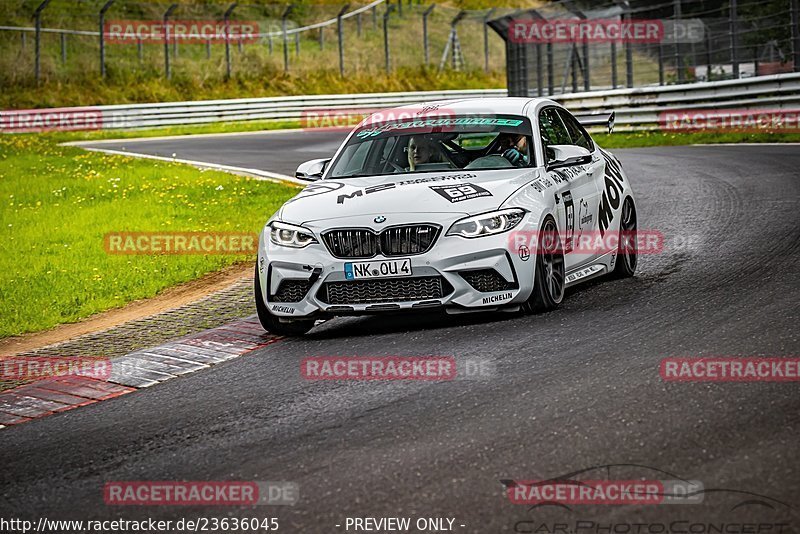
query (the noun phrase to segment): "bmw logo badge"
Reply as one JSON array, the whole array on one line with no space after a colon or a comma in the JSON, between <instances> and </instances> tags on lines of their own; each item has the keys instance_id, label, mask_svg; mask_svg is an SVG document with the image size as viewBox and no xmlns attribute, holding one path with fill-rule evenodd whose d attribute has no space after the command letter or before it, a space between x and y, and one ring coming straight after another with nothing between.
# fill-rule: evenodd
<instances>
[{"instance_id":1,"label":"bmw logo badge","mask_svg":"<svg viewBox=\"0 0 800 534\"><path fill-rule=\"evenodd\" d=\"M386 217L381 215L374 218L374 222L377 223L382 223L386 221Z\"/></svg>"}]
</instances>

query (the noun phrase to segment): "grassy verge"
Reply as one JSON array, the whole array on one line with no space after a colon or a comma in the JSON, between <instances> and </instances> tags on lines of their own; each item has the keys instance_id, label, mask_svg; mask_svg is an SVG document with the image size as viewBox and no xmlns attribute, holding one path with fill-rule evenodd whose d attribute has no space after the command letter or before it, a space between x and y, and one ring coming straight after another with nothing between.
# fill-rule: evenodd
<instances>
[{"instance_id":1,"label":"grassy verge","mask_svg":"<svg viewBox=\"0 0 800 534\"><path fill-rule=\"evenodd\" d=\"M103 247L106 232L142 231L258 232L268 216L297 190L291 187L213 171L201 171L185 165L90 153L77 148L58 146L52 136L21 135L0 137L0 332L0 337L45 329L64 322L72 322L137 299L151 297L166 288L249 258L239 255L108 255Z\"/></svg>"}]
</instances>

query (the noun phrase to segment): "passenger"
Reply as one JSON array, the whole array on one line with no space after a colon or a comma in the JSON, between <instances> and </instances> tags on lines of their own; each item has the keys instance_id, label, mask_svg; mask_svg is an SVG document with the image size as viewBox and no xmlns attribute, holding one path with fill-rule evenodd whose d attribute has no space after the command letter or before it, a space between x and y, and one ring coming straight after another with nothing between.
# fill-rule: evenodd
<instances>
[{"instance_id":1,"label":"passenger","mask_svg":"<svg viewBox=\"0 0 800 534\"><path fill-rule=\"evenodd\" d=\"M436 141L430 138L422 136L411 136L407 149L408 155L409 171L414 171L417 165L439 161L438 147L436 145Z\"/></svg>"}]
</instances>

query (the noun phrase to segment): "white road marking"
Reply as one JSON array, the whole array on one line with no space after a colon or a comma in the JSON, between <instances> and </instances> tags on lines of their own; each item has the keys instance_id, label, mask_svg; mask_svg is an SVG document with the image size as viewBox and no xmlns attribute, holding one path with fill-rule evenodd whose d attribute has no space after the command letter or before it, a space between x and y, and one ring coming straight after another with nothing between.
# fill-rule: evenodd
<instances>
[{"instance_id":1,"label":"white road marking","mask_svg":"<svg viewBox=\"0 0 800 534\"><path fill-rule=\"evenodd\" d=\"M187 164L203 169L210 169L228 172L239 175L250 176L259 179L282 183L288 183L294 185L306 185L310 183L290 176L256 169L239 167L227 165L176 158L133 152L109 149L105 149L90 147L80 147L90 151L147 159L169 162Z\"/></svg>"}]
</instances>

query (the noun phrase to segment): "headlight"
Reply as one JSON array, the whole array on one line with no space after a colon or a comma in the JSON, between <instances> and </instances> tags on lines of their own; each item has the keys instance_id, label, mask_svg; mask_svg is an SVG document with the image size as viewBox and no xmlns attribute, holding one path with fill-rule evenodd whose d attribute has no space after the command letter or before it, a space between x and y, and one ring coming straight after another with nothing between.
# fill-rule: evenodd
<instances>
[{"instance_id":1,"label":"headlight","mask_svg":"<svg viewBox=\"0 0 800 534\"><path fill-rule=\"evenodd\" d=\"M267 225L271 242L277 245L294 248L304 248L310 244L318 242L311 231L303 227L277 221L273 221Z\"/></svg>"},{"instance_id":2,"label":"headlight","mask_svg":"<svg viewBox=\"0 0 800 534\"><path fill-rule=\"evenodd\" d=\"M458 235L467 238L472 238L498 234L509 230L515 227L521 222L524 217L526 210L519 208L510 208L473 216L455 222L448 231L446 235Z\"/></svg>"}]
</instances>

